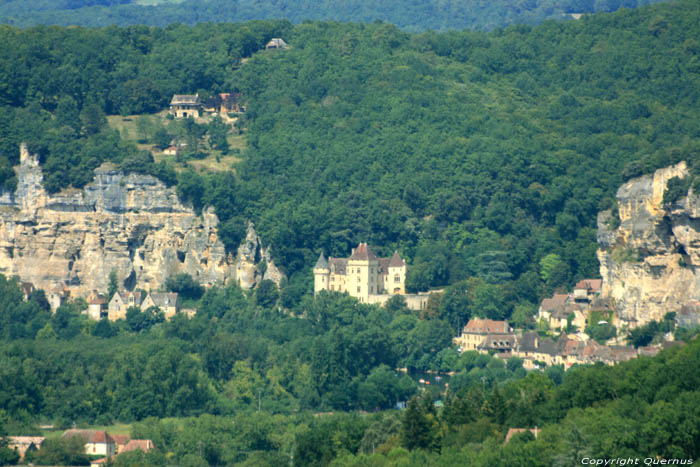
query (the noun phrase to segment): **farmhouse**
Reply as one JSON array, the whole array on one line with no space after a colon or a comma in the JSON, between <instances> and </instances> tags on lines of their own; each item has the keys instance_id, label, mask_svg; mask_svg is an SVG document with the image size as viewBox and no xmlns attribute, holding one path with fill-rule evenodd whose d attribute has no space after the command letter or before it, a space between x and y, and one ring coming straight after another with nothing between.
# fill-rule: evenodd
<instances>
[{"instance_id":1,"label":"farmhouse","mask_svg":"<svg viewBox=\"0 0 700 467\"><path fill-rule=\"evenodd\" d=\"M192 95L176 95L173 96L170 105L170 113L177 118L199 117L202 109L202 105L198 94Z\"/></svg>"}]
</instances>

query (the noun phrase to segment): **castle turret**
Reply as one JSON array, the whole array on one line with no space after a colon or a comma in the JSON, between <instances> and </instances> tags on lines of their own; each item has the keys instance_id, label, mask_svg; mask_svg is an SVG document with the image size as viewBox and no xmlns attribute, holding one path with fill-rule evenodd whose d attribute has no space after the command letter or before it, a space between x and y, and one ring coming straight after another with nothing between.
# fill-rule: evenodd
<instances>
[{"instance_id":1,"label":"castle turret","mask_svg":"<svg viewBox=\"0 0 700 467\"><path fill-rule=\"evenodd\" d=\"M330 269L329 264L322 251L313 269L314 275L314 293L316 294L322 290L328 290L329 286L330 273Z\"/></svg>"},{"instance_id":2,"label":"castle turret","mask_svg":"<svg viewBox=\"0 0 700 467\"><path fill-rule=\"evenodd\" d=\"M395 251L388 265L387 280L385 286L389 294L405 294L406 263L399 255L398 252Z\"/></svg>"}]
</instances>

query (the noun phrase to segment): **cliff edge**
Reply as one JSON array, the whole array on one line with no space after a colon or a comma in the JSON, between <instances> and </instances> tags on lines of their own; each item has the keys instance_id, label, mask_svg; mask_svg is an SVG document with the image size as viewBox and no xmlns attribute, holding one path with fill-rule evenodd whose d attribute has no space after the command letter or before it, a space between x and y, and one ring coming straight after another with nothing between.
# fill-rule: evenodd
<instances>
[{"instance_id":1,"label":"cliff edge","mask_svg":"<svg viewBox=\"0 0 700 467\"><path fill-rule=\"evenodd\" d=\"M17 188L14 193L7 192L0 194L0 273L10 276L15 275L45 290L64 282L75 296L85 296L94 290L107 291L111 271L115 271L122 287L150 290L161 288L169 276L185 272L204 285L225 284L232 280L238 281L243 288L252 288L264 278L280 283L282 275L271 260L269 248L264 249L251 223L246 238L235 256L227 254L217 232L218 220L211 207L198 216L191 207L180 203L174 188L169 188L153 176L134 174L126 175L108 162L95 170L94 180L82 190L70 189L50 196L42 186L43 176L38 160L22 145Z\"/></svg>"},{"instance_id":2,"label":"cliff edge","mask_svg":"<svg viewBox=\"0 0 700 467\"><path fill-rule=\"evenodd\" d=\"M630 328L643 325L653 320L661 320L667 312L675 312L680 314L698 316L700 293L700 196L691 192L674 203L664 204L663 197L668 181L674 177L683 178L689 175L686 163L682 162L674 166L658 170L653 174L631 180L620 187L617 193L619 220L609 210L598 214L598 233L600 272L603 279L602 296L611 299L616 312L616 325Z\"/></svg>"}]
</instances>

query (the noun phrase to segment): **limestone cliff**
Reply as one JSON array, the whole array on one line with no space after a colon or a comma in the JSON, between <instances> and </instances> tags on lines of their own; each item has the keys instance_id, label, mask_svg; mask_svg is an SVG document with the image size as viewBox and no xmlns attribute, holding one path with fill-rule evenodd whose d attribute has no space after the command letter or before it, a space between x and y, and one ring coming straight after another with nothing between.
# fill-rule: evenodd
<instances>
[{"instance_id":1,"label":"limestone cliff","mask_svg":"<svg viewBox=\"0 0 700 467\"><path fill-rule=\"evenodd\" d=\"M652 320L661 320L667 312L693 311L700 297L700 196L692 193L669 206L663 204L663 196L667 181L674 177L682 178L688 175L686 164L682 162L676 165L627 182L617 192L619 223L611 217L610 210L598 215L598 234L600 270L603 279L602 296L612 299L617 316L615 325L633 327L642 325Z\"/></svg>"},{"instance_id":2,"label":"limestone cliff","mask_svg":"<svg viewBox=\"0 0 700 467\"><path fill-rule=\"evenodd\" d=\"M107 291L110 271L116 271L120 284L128 288L158 289L169 276L182 272L187 273L204 285L224 284L231 280L239 281L244 288L253 287L265 277L280 282L282 275L270 259L269 248L264 249L251 223L248 228L248 234L236 257L227 253L217 234L218 219L211 208L199 215L179 201L176 192L152 176L132 174L126 175L112 165L105 164L96 170L93 181L82 190L70 189L54 195L48 194L42 187L43 176L37 160L22 147L16 192L0 194L0 274L15 275L46 290L64 281L75 296L85 296L92 290Z\"/></svg>"}]
</instances>

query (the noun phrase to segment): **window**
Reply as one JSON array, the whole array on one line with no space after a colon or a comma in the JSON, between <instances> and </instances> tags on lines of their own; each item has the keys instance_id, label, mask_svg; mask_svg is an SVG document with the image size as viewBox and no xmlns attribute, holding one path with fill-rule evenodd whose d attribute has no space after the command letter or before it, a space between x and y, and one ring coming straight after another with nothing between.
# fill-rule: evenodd
<instances>
[{"instance_id":1,"label":"window","mask_svg":"<svg viewBox=\"0 0 700 467\"><path fill-rule=\"evenodd\" d=\"M394 282L400 282L400 274L399 276L398 274L394 276Z\"/></svg>"},{"instance_id":2,"label":"window","mask_svg":"<svg viewBox=\"0 0 700 467\"><path fill-rule=\"evenodd\" d=\"M361 287L358 286L357 288L357 292L360 293L361 291Z\"/></svg>"}]
</instances>

